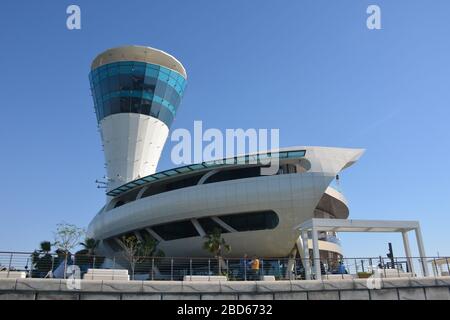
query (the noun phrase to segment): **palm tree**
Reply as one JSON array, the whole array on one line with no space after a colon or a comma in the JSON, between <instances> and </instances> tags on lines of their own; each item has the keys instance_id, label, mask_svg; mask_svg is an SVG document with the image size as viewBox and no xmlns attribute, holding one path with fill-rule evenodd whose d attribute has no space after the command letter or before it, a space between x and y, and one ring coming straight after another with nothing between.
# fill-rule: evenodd
<instances>
[{"instance_id":1,"label":"palm tree","mask_svg":"<svg viewBox=\"0 0 450 320\"><path fill-rule=\"evenodd\" d=\"M222 237L221 230L217 228L215 228L211 234L208 234L204 237L206 241L204 243L202 248L206 250L212 254L218 259L219 273L220 275L221 273L221 264L223 259L222 256L222 252L224 251L229 252L231 251L231 247L230 245L226 243L225 239Z\"/></svg>"},{"instance_id":2,"label":"palm tree","mask_svg":"<svg viewBox=\"0 0 450 320\"><path fill-rule=\"evenodd\" d=\"M42 241L40 244L40 252L46 254L47 254L51 251L51 247L52 245L50 241Z\"/></svg>"},{"instance_id":3,"label":"palm tree","mask_svg":"<svg viewBox=\"0 0 450 320\"><path fill-rule=\"evenodd\" d=\"M86 238L84 241L79 243L83 248L75 253L75 259L78 265L83 271L88 268L96 268L102 265L104 261L104 257L95 256L96 254L95 250L98 247L99 241L92 238Z\"/></svg>"},{"instance_id":4,"label":"palm tree","mask_svg":"<svg viewBox=\"0 0 450 320\"><path fill-rule=\"evenodd\" d=\"M97 247L99 243L99 241L92 238L86 238L85 241L80 243L80 244L84 249L88 255L93 255L95 254L95 250Z\"/></svg>"},{"instance_id":5,"label":"palm tree","mask_svg":"<svg viewBox=\"0 0 450 320\"><path fill-rule=\"evenodd\" d=\"M52 257L50 253L52 245L50 241L42 241L39 246L39 249L35 250L31 255L32 269L33 276L42 277L46 275L51 270L53 265L52 261Z\"/></svg>"}]
</instances>

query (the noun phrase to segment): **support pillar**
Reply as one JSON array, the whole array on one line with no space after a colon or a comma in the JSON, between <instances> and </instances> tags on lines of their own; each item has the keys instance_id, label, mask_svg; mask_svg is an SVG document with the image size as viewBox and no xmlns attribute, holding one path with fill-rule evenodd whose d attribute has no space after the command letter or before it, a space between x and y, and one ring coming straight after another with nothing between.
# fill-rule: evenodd
<instances>
[{"instance_id":1,"label":"support pillar","mask_svg":"<svg viewBox=\"0 0 450 320\"><path fill-rule=\"evenodd\" d=\"M313 259L315 274L315 279L317 280L321 280L321 278L320 257L318 239L318 232L313 226L312 233L313 253Z\"/></svg>"},{"instance_id":2,"label":"support pillar","mask_svg":"<svg viewBox=\"0 0 450 320\"><path fill-rule=\"evenodd\" d=\"M419 225L416 229L415 227L415 232L417 243L419 249L419 253L423 270L424 276L428 276L427 277L430 275L429 273L424 246L420 227Z\"/></svg>"},{"instance_id":3,"label":"support pillar","mask_svg":"<svg viewBox=\"0 0 450 320\"><path fill-rule=\"evenodd\" d=\"M414 275L415 273L410 246L409 242L408 233L407 231L402 231L402 233L404 248L408 266L408 270Z\"/></svg>"},{"instance_id":4,"label":"support pillar","mask_svg":"<svg viewBox=\"0 0 450 320\"><path fill-rule=\"evenodd\" d=\"M297 252L298 251L296 246L294 246L294 247L290 254L289 255L287 266L285 274L285 279L294 280L296 264L295 261L295 259Z\"/></svg>"},{"instance_id":5,"label":"support pillar","mask_svg":"<svg viewBox=\"0 0 450 320\"><path fill-rule=\"evenodd\" d=\"M303 265L305 272L305 279L307 280L311 280L311 273L310 260L308 242L308 235L307 231L302 231L301 233L303 248Z\"/></svg>"}]
</instances>

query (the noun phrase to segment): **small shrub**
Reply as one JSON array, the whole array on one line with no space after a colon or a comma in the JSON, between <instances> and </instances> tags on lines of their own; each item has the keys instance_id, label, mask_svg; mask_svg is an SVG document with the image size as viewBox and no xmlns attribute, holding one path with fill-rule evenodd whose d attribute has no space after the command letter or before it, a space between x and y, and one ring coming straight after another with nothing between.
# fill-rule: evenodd
<instances>
[{"instance_id":1,"label":"small shrub","mask_svg":"<svg viewBox=\"0 0 450 320\"><path fill-rule=\"evenodd\" d=\"M373 273L367 272L359 272L357 273L358 277L359 278L364 279L368 278L373 275Z\"/></svg>"}]
</instances>

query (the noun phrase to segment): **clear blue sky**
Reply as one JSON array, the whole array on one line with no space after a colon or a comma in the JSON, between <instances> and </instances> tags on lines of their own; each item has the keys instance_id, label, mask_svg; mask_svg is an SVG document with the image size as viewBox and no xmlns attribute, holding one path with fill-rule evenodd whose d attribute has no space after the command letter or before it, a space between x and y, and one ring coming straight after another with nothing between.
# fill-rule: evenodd
<instances>
[{"instance_id":1,"label":"clear blue sky","mask_svg":"<svg viewBox=\"0 0 450 320\"><path fill-rule=\"evenodd\" d=\"M0 91L2 115L0 119L0 200L0 250L33 250L41 240L52 240L56 222L66 221L85 227L104 202L104 190L97 189L94 181L104 175L103 158L88 82L89 63L98 53L108 48L125 44L147 45L162 49L176 56L188 70L188 88L172 128L192 128L193 120L203 120L206 127L225 128L280 128L281 146L307 145L362 147L368 150L360 162L342 175L341 186L350 202L352 218L421 220L427 254L450 254L450 174L449 165L450 41L450 2L446 0L422 1L347 0L343 1L240 1L236 0L156 1L59 1L3 1L0 12ZM386 241L393 241L396 254L401 252L400 236L393 235L358 235L341 235L347 256L372 256L386 253ZM66 30L66 9L69 4L78 4L82 11L82 31ZM369 4L378 4L382 11L382 30L371 31L366 28L366 9ZM159 165L161 169L170 167L170 142Z\"/></svg>"}]
</instances>

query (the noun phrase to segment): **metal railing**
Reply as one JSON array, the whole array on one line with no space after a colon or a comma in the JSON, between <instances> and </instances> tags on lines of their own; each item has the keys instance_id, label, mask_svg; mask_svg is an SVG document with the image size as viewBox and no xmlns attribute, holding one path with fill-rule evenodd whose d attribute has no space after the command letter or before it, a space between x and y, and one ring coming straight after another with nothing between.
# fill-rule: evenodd
<instances>
[{"instance_id":1,"label":"metal railing","mask_svg":"<svg viewBox=\"0 0 450 320\"><path fill-rule=\"evenodd\" d=\"M335 236L331 235L322 235L317 239L320 240L330 242L338 245L341 246L341 242L339 238Z\"/></svg>"},{"instance_id":2,"label":"metal railing","mask_svg":"<svg viewBox=\"0 0 450 320\"><path fill-rule=\"evenodd\" d=\"M108 269L115 270L121 269L128 270L131 279L142 280L189 280L189 277L202 276L224 276L230 281L239 281L260 280L264 275L276 280L302 280L307 278L316 279L314 262L320 263L321 279L356 278L365 278L375 275L382 277L422 277L426 275L425 269L430 270L430 275L437 277L450 275L450 257L396 257L392 259L380 257L366 258L352 258L311 260L307 261L300 258L259 258L259 268L252 258L221 258L147 257L139 257L133 265L128 259L121 255L106 258L101 256L73 254L65 255L49 253L34 254L29 252L0 252L0 278L67 278L67 269L71 266L76 266L82 278L88 270ZM305 265L311 267L305 271Z\"/></svg>"}]
</instances>

